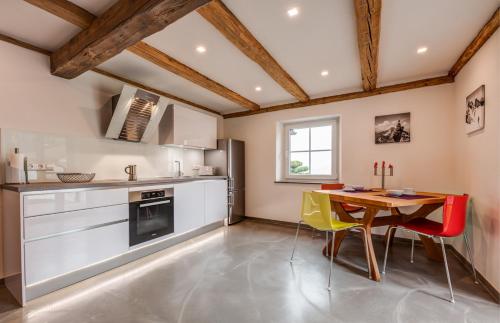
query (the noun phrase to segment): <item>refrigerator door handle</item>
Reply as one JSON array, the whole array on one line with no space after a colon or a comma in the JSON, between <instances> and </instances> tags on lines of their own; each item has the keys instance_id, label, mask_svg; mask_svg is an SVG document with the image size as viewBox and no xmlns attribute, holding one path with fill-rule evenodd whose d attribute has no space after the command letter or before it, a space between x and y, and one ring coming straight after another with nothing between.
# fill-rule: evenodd
<instances>
[{"instance_id":1,"label":"refrigerator door handle","mask_svg":"<svg viewBox=\"0 0 500 323\"><path fill-rule=\"evenodd\" d=\"M228 206L233 206L234 204L234 196L231 191L230 193L229 191L228 196Z\"/></svg>"},{"instance_id":2,"label":"refrigerator door handle","mask_svg":"<svg viewBox=\"0 0 500 323\"><path fill-rule=\"evenodd\" d=\"M228 187L231 192L234 188L234 178L230 177L228 179Z\"/></svg>"}]
</instances>

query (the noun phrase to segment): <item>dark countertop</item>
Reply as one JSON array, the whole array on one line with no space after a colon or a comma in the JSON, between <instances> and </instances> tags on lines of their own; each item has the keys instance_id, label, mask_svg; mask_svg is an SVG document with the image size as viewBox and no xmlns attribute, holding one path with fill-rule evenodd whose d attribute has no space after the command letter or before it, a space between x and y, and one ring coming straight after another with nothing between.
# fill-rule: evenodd
<instances>
[{"instance_id":1,"label":"dark countertop","mask_svg":"<svg viewBox=\"0 0 500 323\"><path fill-rule=\"evenodd\" d=\"M99 188L122 187L129 187L150 185L167 184L195 181L203 180L226 179L226 176L195 176L191 177L187 176L185 177L163 177L147 179L140 179L136 181L118 180L98 180L85 183L72 183L52 182L21 184L5 184L1 185L2 189L11 191L20 192L47 191L52 190L74 189L89 188Z\"/></svg>"}]
</instances>

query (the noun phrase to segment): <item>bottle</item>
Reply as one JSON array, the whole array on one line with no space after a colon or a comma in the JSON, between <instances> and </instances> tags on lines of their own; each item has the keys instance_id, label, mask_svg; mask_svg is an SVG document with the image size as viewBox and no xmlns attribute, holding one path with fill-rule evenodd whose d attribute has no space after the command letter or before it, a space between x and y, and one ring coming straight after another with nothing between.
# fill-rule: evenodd
<instances>
[{"instance_id":1,"label":"bottle","mask_svg":"<svg viewBox=\"0 0 500 323\"><path fill-rule=\"evenodd\" d=\"M8 157L7 170L7 176L6 181L9 183L25 183L24 166L24 162L25 156L20 152L19 148L15 148L13 152L10 153Z\"/></svg>"}]
</instances>

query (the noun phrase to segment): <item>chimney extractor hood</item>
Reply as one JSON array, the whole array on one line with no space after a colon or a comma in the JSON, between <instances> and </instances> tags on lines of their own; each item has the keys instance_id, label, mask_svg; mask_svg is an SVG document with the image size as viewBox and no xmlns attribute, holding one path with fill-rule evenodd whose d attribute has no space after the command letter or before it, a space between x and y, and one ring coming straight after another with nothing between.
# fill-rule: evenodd
<instances>
[{"instance_id":1,"label":"chimney extractor hood","mask_svg":"<svg viewBox=\"0 0 500 323\"><path fill-rule=\"evenodd\" d=\"M125 84L120 94L112 97L112 104L113 114L105 136L107 138L135 142L146 142L157 128L169 102L166 98L160 96L143 90L126 85Z\"/></svg>"}]
</instances>

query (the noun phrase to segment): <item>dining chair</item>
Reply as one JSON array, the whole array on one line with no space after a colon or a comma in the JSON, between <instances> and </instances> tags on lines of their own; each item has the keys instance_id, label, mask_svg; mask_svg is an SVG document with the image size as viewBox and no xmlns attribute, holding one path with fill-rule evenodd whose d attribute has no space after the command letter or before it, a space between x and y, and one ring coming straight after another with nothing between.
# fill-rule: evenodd
<instances>
[{"instance_id":1,"label":"dining chair","mask_svg":"<svg viewBox=\"0 0 500 323\"><path fill-rule=\"evenodd\" d=\"M303 223L308 225L320 231L325 232L327 241L328 243L328 232L335 232L354 228L362 230L364 233L364 240L367 241L367 234L365 228L359 223L350 223L337 220L331 216L331 208L329 195L316 192L303 192L301 214L301 218L298 222L292 254L290 260L292 264L296 248L300 226ZM331 291L331 279L333 263L333 251L330 257L330 267L328 283L328 290ZM367 246L365 242L365 250L368 266L369 277L371 277L371 271L369 263L369 256Z\"/></svg>"},{"instance_id":2,"label":"dining chair","mask_svg":"<svg viewBox=\"0 0 500 323\"><path fill-rule=\"evenodd\" d=\"M342 183L330 183L328 184L321 184L321 190L339 190L344 188L346 186ZM364 208L363 207L345 203L341 203L345 211L349 213L356 213L364 210Z\"/></svg>"},{"instance_id":3,"label":"dining chair","mask_svg":"<svg viewBox=\"0 0 500 323\"><path fill-rule=\"evenodd\" d=\"M468 194L462 195L450 195L446 197L443 207L442 223L437 222L424 218L419 218L411 220L398 226L391 227L389 230L395 230L400 227L417 235L423 235L432 238L439 238L441 246L450 295L450 302L455 303L447 260L443 238L455 237L463 234L465 244L471 265L474 277L474 283L478 283L471 250L465 228L467 208ZM388 256L389 241L387 241L382 274L385 274L385 270ZM414 236L412 239L411 262L413 262L414 242ZM389 240L391 236L389 231Z\"/></svg>"}]
</instances>

